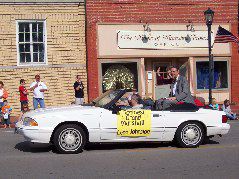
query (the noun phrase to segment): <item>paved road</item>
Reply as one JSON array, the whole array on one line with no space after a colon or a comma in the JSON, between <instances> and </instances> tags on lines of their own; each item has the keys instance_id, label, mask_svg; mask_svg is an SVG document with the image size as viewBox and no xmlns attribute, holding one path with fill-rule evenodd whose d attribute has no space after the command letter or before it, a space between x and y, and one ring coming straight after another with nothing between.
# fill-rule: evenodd
<instances>
[{"instance_id":1,"label":"paved road","mask_svg":"<svg viewBox=\"0 0 239 179\"><path fill-rule=\"evenodd\" d=\"M46 145L34 144L34 145L24 141L23 137L18 135L14 135L12 130L0 129L0 179L15 178L39 178L43 179L48 178L121 178L140 178L144 179L153 178L191 178L216 178L235 179L239 178L239 121L231 121L231 132L222 138L216 137L207 144L195 149L180 149L173 146L169 143L165 144L145 144L139 143L135 144L107 145L91 145L87 150L80 154L74 155L62 155L53 153L50 146Z\"/></svg>"}]
</instances>

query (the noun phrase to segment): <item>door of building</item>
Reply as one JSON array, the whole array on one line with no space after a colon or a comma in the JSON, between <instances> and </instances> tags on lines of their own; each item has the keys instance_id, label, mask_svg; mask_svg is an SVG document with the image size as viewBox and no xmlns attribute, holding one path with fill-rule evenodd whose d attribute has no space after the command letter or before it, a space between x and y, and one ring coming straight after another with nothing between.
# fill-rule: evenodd
<instances>
[{"instance_id":1,"label":"door of building","mask_svg":"<svg viewBox=\"0 0 239 179\"><path fill-rule=\"evenodd\" d=\"M166 63L154 63L154 78L155 76L154 83L154 88L155 86L154 95L155 99L158 99L168 97L170 93L170 88L171 80L168 75L168 71L171 64L170 62Z\"/></svg>"}]
</instances>

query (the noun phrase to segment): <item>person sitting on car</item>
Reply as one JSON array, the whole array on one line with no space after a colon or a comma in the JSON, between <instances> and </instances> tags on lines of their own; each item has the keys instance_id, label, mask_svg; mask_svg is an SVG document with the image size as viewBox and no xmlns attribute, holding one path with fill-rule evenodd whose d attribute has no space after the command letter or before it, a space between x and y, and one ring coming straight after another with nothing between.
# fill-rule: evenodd
<instances>
[{"instance_id":1,"label":"person sitting on car","mask_svg":"<svg viewBox=\"0 0 239 179\"><path fill-rule=\"evenodd\" d=\"M116 102L117 107L118 106L130 106L128 99L128 95L130 94L126 93Z\"/></svg>"},{"instance_id":2,"label":"person sitting on car","mask_svg":"<svg viewBox=\"0 0 239 179\"><path fill-rule=\"evenodd\" d=\"M136 94L134 94L131 96L131 100L130 105L132 106L131 109L142 109L143 108L143 104L140 104L141 99L140 95Z\"/></svg>"},{"instance_id":3,"label":"person sitting on car","mask_svg":"<svg viewBox=\"0 0 239 179\"><path fill-rule=\"evenodd\" d=\"M179 68L175 66L172 66L171 69L171 75L173 79L173 83L171 85L171 90L170 97L157 100L157 109L160 110L164 110L170 107L175 105L180 102L181 103L190 103L195 104L192 96L190 90L187 79L179 74Z\"/></svg>"},{"instance_id":4,"label":"person sitting on car","mask_svg":"<svg viewBox=\"0 0 239 179\"><path fill-rule=\"evenodd\" d=\"M233 113L231 110L230 105L230 101L226 99L224 102L223 107L222 105L222 110L225 112L227 117L231 120L238 120L237 115L236 117L236 113Z\"/></svg>"},{"instance_id":5,"label":"person sitting on car","mask_svg":"<svg viewBox=\"0 0 239 179\"><path fill-rule=\"evenodd\" d=\"M128 98L127 96L129 103L131 100L131 98L133 94L138 94L137 90L138 89L134 88L131 90L132 91L128 93Z\"/></svg>"},{"instance_id":6,"label":"person sitting on car","mask_svg":"<svg viewBox=\"0 0 239 179\"><path fill-rule=\"evenodd\" d=\"M219 105L219 103L218 105L215 98L212 98L212 104L209 105L209 107L210 107L214 110L220 110L219 107L220 109Z\"/></svg>"}]
</instances>

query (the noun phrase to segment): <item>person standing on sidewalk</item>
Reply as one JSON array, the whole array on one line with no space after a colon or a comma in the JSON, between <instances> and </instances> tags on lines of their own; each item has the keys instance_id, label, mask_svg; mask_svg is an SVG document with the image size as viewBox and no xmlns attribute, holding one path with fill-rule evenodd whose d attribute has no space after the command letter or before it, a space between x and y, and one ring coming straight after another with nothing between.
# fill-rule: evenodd
<instances>
[{"instance_id":1,"label":"person standing on sidewalk","mask_svg":"<svg viewBox=\"0 0 239 179\"><path fill-rule=\"evenodd\" d=\"M81 80L80 75L77 75L76 77L76 81L73 86L75 91L75 104L80 105L84 103L84 86Z\"/></svg>"},{"instance_id":2,"label":"person standing on sidewalk","mask_svg":"<svg viewBox=\"0 0 239 179\"><path fill-rule=\"evenodd\" d=\"M25 81L26 80L22 79L20 81L19 91L20 93L20 98L21 108L21 112L23 110L23 106L24 104L28 104L28 92L25 86Z\"/></svg>"},{"instance_id":3,"label":"person standing on sidewalk","mask_svg":"<svg viewBox=\"0 0 239 179\"><path fill-rule=\"evenodd\" d=\"M33 82L30 86L30 90L33 91L33 103L34 109L37 109L38 107L38 103L40 106L40 108L45 108L44 97L44 92L47 91L47 87L44 83L40 81L40 76L38 73L35 77L35 82Z\"/></svg>"},{"instance_id":4,"label":"person standing on sidewalk","mask_svg":"<svg viewBox=\"0 0 239 179\"><path fill-rule=\"evenodd\" d=\"M28 112L29 110L30 112L29 106L28 108L28 103L27 105L26 103L22 105L23 108L17 121L15 121L15 131L13 132L17 133L17 131L18 133L17 128L20 128L23 124L24 117L23 119L24 114Z\"/></svg>"},{"instance_id":5,"label":"person standing on sidewalk","mask_svg":"<svg viewBox=\"0 0 239 179\"><path fill-rule=\"evenodd\" d=\"M7 92L4 88L4 84L1 80L0 82L0 109L3 109L2 108L3 104L4 104L3 102L6 98L7 100L8 94ZM2 110L1 110L0 111L0 124L1 122L2 114Z\"/></svg>"},{"instance_id":6,"label":"person standing on sidewalk","mask_svg":"<svg viewBox=\"0 0 239 179\"><path fill-rule=\"evenodd\" d=\"M4 84L1 80L0 82L0 107L4 106L3 105L4 98L5 99L7 99L8 95L7 91L4 89Z\"/></svg>"}]
</instances>

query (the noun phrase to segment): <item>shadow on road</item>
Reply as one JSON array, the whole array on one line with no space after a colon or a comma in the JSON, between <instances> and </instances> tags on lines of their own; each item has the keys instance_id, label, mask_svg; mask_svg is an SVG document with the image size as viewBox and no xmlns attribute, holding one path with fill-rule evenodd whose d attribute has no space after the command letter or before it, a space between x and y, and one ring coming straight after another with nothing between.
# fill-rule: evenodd
<instances>
[{"instance_id":1,"label":"shadow on road","mask_svg":"<svg viewBox=\"0 0 239 179\"><path fill-rule=\"evenodd\" d=\"M103 143L101 144L91 143L86 146L85 149L86 150L90 151L91 150L109 150L126 149L130 149L147 148L161 148L163 147L174 148L176 147L177 149L177 145L173 142L147 142L136 142L134 143L123 143L117 144ZM211 139L207 140L201 145L207 145L218 144L220 143Z\"/></svg>"},{"instance_id":2,"label":"shadow on road","mask_svg":"<svg viewBox=\"0 0 239 179\"><path fill-rule=\"evenodd\" d=\"M122 143L118 144L114 143L115 144L109 143L103 143L99 144L95 143L91 143L86 146L85 149L86 150L90 151L91 150L110 150L125 149L129 149L146 148L152 148L169 147L175 147L174 143L170 142L164 143L160 142L162 143L157 142L153 143L137 142L135 143Z\"/></svg>"},{"instance_id":3,"label":"shadow on road","mask_svg":"<svg viewBox=\"0 0 239 179\"><path fill-rule=\"evenodd\" d=\"M152 143L138 142L136 143L122 143L118 144L106 143L108 144L91 143L86 145L85 150L89 151L94 150L108 150L127 149L148 148L170 147L175 147L173 143ZM15 145L15 149L16 149L23 152L37 153L41 153L53 151L55 153L54 147L52 145L48 144L33 143L26 141L25 142L21 142Z\"/></svg>"},{"instance_id":4,"label":"shadow on road","mask_svg":"<svg viewBox=\"0 0 239 179\"><path fill-rule=\"evenodd\" d=\"M218 144L220 143L211 139L205 139L204 143L203 144L203 145L210 144Z\"/></svg>"},{"instance_id":5,"label":"shadow on road","mask_svg":"<svg viewBox=\"0 0 239 179\"><path fill-rule=\"evenodd\" d=\"M49 144L44 144L34 143L34 144L30 142L26 141L22 142L21 142L17 144L16 144L14 148L20 151L26 152L37 153L48 152L53 150L53 146Z\"/></svg>"},{"instance_id":6,"label":"shadow on road","mask_svg":"<svg viewBox=\"0 0 239 179\"><path fill-rule=\"evenodd\" d=\"M136 142L134 143L122 143L118 144L114 143L115 144L109 143L104 143L98 144L100 143L90 143L86 145L85 150L89 151L98 150L111 150L126 149L153 148L160 148L164 147L173 148L178 147L172 142L147 142ZM53 146L49 144L32 143L27 141L23 142L22 142L15 145L15 149L19 150L20 151L34 153L41 153L48 152L52 151L52 152L56 153ZM219 142L210 139L204 142L206 143L202 144L205 145L219 144Z\"/></svg>"}]
</instances>

